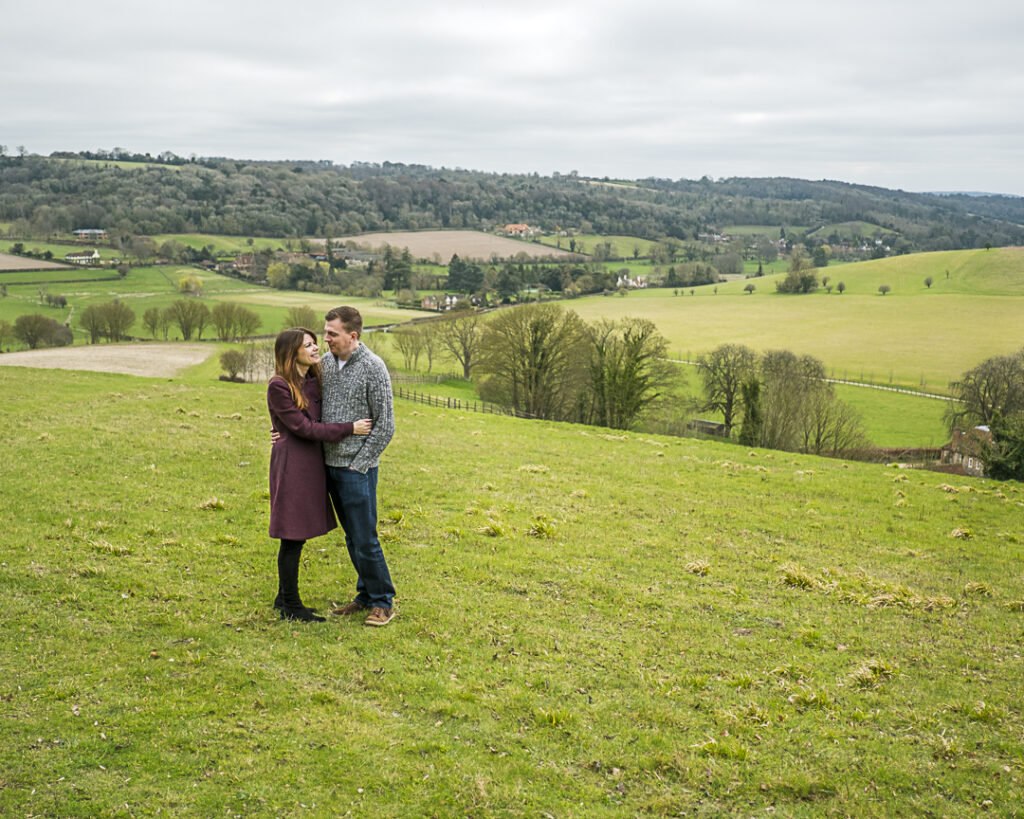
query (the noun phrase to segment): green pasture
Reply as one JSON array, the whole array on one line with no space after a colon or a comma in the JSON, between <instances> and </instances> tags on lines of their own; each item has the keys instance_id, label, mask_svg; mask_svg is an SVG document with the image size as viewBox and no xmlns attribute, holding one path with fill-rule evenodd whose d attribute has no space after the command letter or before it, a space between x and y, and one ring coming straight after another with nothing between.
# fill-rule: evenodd
<instances>
[{"instance_id":1,"label":"green pasture","mask_svg":"<svg viewBox=\"0 0 1024 819\"><path fill-rule=\"evenodd\" d=\"M861 417L869 442L876 447L939 447L949 440L948 429L943 419L947 401L927 396L861 386L833 384L837 397L855 409ZM439 350L428 374L425 354L420 356L418 372L410 373L405 370L405 361L390 333L372 333L364 336L364 342L387 362L392 370L398 372L396 385L420 394L445 398L458 398L464 401L480 401L473 381L465 381L460 378L439 383L408 381L408 377L461 373L461 369L454 360ZM680 382L673 391L672 402L677 406L696 406L704 399L697 367L679 365ZM690 413L692 417L721 422L722 415L693 408ZM642 431L646 425L642 423L638 426Z\"/></svg>"},{"instance_id":2,"label":"green pasture","mask_svg":"<svg viewBox=\"0 0 1024 819\"><path fill-rule=\"evenodd\" d=\"M287 243L293 244L297 249L298 241L279 238L253 237L242 237L207 234L158 234L151 237L158 245L171 240L178 242L199 251L212 244L217 255L234 255L251 252L265 248L284 251L287 247Z\"/></svg>"},{"instance_id":3,"label":"green pasture","mask_svg":"<svg viewBox=\"0 0 1024 819\"><path fill-rule=\"evenodd\" d=\"M776 239L780 238L780 230L785 229L787 233L793 232L802 234L809 230L810 226L772 225L728 225L722 228L722 233L731 236L755 236L760 235L765 236L771 239Z\"/></svg>"},{"instance_id":4,"label":"green pasture","mask_svg":"<svg viewBox=\"0 0 1024 819\"><path fill-rule=\"evenodd\" d=\"M12 241L6 241L0 244L0 253L6 253L11 254L14 244L21 243L27 252L42 253L48 250L54 255L50 261L63 264L65 255L72 252L90 251L94 249L98 251L102 260L121 260L124 254L121 250L112 248L104 244L74 243L59 243L42 241L18 240L18 242ZM36 260L26 257L25 261L29 264Z\"/></svg>"},{"instance_id":5,"label":"green pasture","mask_svg":"<svg viewBox=\"0 0 1024 819\"><path fill-rule=\"evenodd\" d=\"M808 295L777 295L773 276L718 284L717 295L709 285L676 296L666 289L633 291L626 297L589 296L567 304L584 318L642 316L653 320L669 340L678 357L690 359L724 342L743 343L757 350L784 349L821 358L832 377L943 392L950 381L989 356L1011 352L1024 347L1024 248L997 249L920 254L845 265L829 272L833 285L842 280L847 288L845 293L819 291ZM877 292L880 283L893 288L885 297ZM758 288L750 295L742 291L748 282ZM930 289L923 282L928 275L935 279Z\"/></svg>"},{"instance_id":6,"label":"green pasture","mask_svg":"<svg viewBox=\"0 0 1024 819\"><path fill-rule=\"evenodd\" d=\"M744 275L748 277L753 277L755 286L759 284L762 277L756 277L759 266L762 271L762 276L768 276L780 273L783 274L787 272L789 261L788 259L778 259L769 263L761 263L755 260L744 260ZM744 281L744 285L748 282Z\"/></svg>"},{"instance_id":7,"label":"green pasture","mask_svg":"<svg viewBox=\"0 0 1024 819\"><path fill-rule=\"evenodd\" d=\"M949 401L925 396L917 396L874 388L836 384L834 388L837 397L860 413L871 444L878 447L941 447L951 439L943 416Z\"/></svg>"},{"instance_id":8,"label":"green pasture","mask_svg":"<svg viewBox=\"0 0 1024 819\"><path fill-rule=\"evenodd\" d=\"M58 389L40 389L55 373L0 366L0 417L6 465L0 503L5 525L0 604L6 639L0 647L0 814L71 817L128 815L598 817L703 815L1012 816L1024 799L1024 716L1021 486L698 442L396 404L396 436L381 462L380 532L398 590L398 618L385 629L368 629L357 620L307 624L281 622L273 610L276 544L267 537L267 422L263 386L222 384L199 372L173 380L62 372ZM339 533L308 542L300 579L305 601L323 610L352 596L355 579Z\"/></svg>"},{"instance_id":9,"label":"green pasture","mask_svg":"<svg viewBox=\"0 0 1024 819\"><path fill-rule=\"evenodd\" d=\"M948 401L927 396L863 386L832 384L837 397L857 411L861 418L869 442L875 447L939 447L949 441L949 432L942 417ZM704 399L698 367L681 365L681 371L686 384L678 390L678 400L698 404ZM718 413L694 410L693 417L720 422L724 419Z\"/></svg>"},{"instance_id":10,"label":"green pasture","mask_svg":"<svg viewBox=\"0 0 1024 819\"><path fill-rule=\"evenodd\" d=\"M577 234L570 237L557 235L548 235L539 237L538 241L542 244L568 251L570 238L576 241L576 251L587 254L592 253L596 245L609 242L612 248L611 252L613 256L617 256L628 260L633 258L634 248L639 248L639 253L641 257L649 255L651 247L658 243L653 241L631 236L590 234Z\"/></svg>"},{"instance_id":11,"label":"green pasture","mask_svg":"<svg viewBox=\"0 0 1024 819\"><path fill-rule=\"evenodd\" d=\"M293 306L309 305L321 315L342 303L358 307L367 327L406 321L426 313L395 308L386 300L348 297L295 291L278 291L201 269L182 266L132 267L126 278L109 281L83 281L61 284L46 282L52 271L21 274L20 279L31 277L39 284L8 285L8 297L0 300L0 317L12 322L20 315L37 312L64 322L70 313L76 343L85 343L89 338L79 326L77 315L87 306L106 302L116 298L128 304L136 313L136 321L130 333L139 337L148 337L142 322L142 314L150 307L164 308L183 295L178 291L181 278L195 276L203 283L201 299L211 308L220 301L242 304L259 315L262 322L259 334L274 334L282 329L287 312ZM59 311L40 303L39 290L44 289L54 295L65 295L70 307ZM75 275L99 272L74 269L66 272ZM180 333L172 327L169 340L180 339ZM203 337L212 338L214 328L208 327Z\"/></svg>"},{"instance_id":12,"label":"green pasture","mask_svg":"<svg viewBox=\"0 0 1024 819\"><path fill-rule=\"evenodd\" d=\"M93 267L69 267L41 270L19 271L0 271L0 284L7 283L9 288L17 282L33 287L38 291L40 286L44 286L49 290L55 290L61 288L71 288L81 283L91 283L107 279L116 279L118 275L116 269Z\"/></svg>"},{"instance_id":13,"label":"green pasture","mask_svg":"<svg viewBox=\"0 0 1024 819\"><path fill-rule=\"evenodd\" d=\"M856 238L879 238L897 235L898 232L869 222L861 221L848 221L850 222L835 223L824 225L804 235L825 240L835 232L843 241L850 241Z\"/></svg>"}]
</instances>

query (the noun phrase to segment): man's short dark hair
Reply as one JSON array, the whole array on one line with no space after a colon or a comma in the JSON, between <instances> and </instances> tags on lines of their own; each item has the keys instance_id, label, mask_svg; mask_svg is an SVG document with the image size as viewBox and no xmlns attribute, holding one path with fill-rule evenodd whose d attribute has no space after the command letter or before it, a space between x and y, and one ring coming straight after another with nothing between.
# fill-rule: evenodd
<instances>
[{"instance_id":1,"label":"man's short dark hair","mask_svg":"<svg viewBox=\"0 0 1024 819\"><path fill-rule=\"evenodd\" d=\"M326 313L325 320L328 322L335 320L340 320L345 332L361 334L362 328L362 316L356 308L348 306L340 306L330 310Z\"/></svg>"}]
</instances>

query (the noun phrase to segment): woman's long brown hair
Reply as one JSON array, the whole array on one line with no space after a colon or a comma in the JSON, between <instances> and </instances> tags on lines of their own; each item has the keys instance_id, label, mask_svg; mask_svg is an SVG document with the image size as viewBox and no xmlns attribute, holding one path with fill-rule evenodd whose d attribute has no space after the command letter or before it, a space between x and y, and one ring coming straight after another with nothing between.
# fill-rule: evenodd
<instances>
[{"instance_id":1,"label":"woman's long brown hair","mask_svg":"<svg viewBox=\"0 0 1024 819\"><path fill-rule=\"evenodd\" d=\"M316 343L318 335L305 328L292 328L281 331L276 338L274 351L275 359L275 375L283 379L288 385L294 401L300 410L306 409L308 405L303 389L303 379L299 374L297 367L297 356L304 343L305 336L310 335ZM309 367L320 384L321 376L319 364L314 364Z\"/></svg>"}]
</instances>

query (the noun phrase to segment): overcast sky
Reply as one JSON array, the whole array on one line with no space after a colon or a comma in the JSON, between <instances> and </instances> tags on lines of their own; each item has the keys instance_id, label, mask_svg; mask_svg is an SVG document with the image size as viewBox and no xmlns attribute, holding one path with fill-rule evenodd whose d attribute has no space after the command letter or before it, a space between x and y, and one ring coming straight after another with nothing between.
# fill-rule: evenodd
<instances>
[{"instance_id":1,"label":"overcast sky","mask_svg":"<svg viewBox=\"0 0 1024 819\"><path fill-rule=\"evenodd\" d=\"M0 19L0 144L36 153L120 147L139 152L263 159L328 159L339 163L392 161L503 172L569 173L611 178L769 176L832 179L910 190L961 190L1024 194L1024 4L1018 0L863 0L857 3L796 0L719 0L708 2L478 0L349 2L180 0L174 3L41 0L7 1Z\"/></svg>"}]
</instances>

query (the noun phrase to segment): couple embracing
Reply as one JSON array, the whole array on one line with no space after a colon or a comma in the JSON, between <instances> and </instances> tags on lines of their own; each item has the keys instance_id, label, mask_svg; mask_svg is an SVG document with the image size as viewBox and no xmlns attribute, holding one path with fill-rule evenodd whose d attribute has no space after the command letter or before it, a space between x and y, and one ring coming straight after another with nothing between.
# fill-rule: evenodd
<instances>
[{"instance_id":1,"label":"couple embracing","mask_svg":"<svg viewBox=\"0 0 1024 819\"><path fill-rule=\"evenodd\" d=\"M314 609L304 606L298 591L299 564L304 541L336 529L335 511L345 533L345 541L358 578L355 598L331 612L343 616L366 612L365 624L385 627L395 616L393 601L395 592L377 534L377 478L379 458L395 431L390 377L382 360L361 343L362 317L354 307L337 307L326 313L324 333L329 352L321 359L315 332L305 328L292 328L279 334L275 343L275 375L269 380L267 400L274 432L270 463L270 537L281 539L278 560L279 588L274 604L284 619L324 622Z\"/></svg>"}]
</instances>

